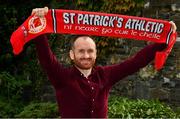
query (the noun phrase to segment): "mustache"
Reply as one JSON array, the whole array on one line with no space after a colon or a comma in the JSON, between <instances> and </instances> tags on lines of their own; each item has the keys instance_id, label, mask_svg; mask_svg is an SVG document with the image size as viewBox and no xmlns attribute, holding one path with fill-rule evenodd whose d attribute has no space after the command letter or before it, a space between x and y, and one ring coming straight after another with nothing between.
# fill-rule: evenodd
<instances>
[{"instance_id":1,"label":"mustache","mask_svg":"<svg viewBox=\"0 0 180 119\"><path fill-rule=\"evenodd\" d=\"M85 60L92 61L94 59L90 58L80 58L80 60Z\"/></svg>"}]
</instances>

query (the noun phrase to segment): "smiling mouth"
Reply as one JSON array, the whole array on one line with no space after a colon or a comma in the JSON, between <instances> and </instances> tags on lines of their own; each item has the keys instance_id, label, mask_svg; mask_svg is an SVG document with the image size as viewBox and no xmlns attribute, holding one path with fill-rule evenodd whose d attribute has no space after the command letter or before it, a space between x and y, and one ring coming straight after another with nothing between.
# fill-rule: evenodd
<instances>
[{"instance_id":1,"label":"smiling mouth","mask_svg":"<svg viewBox=\"0 0 180 119\"><path fill-rule=\"evenodd\" d=\"M89 60L82 60L82 63L88 63L92 61Z\"/></svg>"},{"instance_id":2,"label":"smiling mouth","mask_svg":"<svg viewBox=\"0 0 180 119\"><path fill-rule=\"evenodd\" d=\"M86 60L81 60L82 64L89 64L93 61L89 59L88 59Z\"/></svg>"},{"instance_id":3,"label":"smiling mouth","mask_svg":"<svg viewBox=\"0 0 180 119\"><path fill-rule=\"evenodd\" d=\"M92 61L92 59L88 58L90 59L81 59L81 61Z\"/></svg>"}]
</instances>

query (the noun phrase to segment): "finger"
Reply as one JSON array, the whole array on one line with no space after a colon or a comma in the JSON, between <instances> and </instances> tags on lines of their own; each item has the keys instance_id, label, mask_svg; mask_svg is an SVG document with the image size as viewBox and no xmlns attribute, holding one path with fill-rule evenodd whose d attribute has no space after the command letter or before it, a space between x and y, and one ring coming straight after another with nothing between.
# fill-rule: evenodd
<instances>
[{"instance_id":1,"label":"finger","mask_svg":"<svg viewBox=\"0 0 180 119\"><path fill-rule=\"evenodd\" d=\"M33 9L31 15L34 15L40 17L44 17L48 12L48 7L43 7L45 8L37 8Z\"/></svg>"},{"instance_id":2,"label":"finger","mask_svg":"<svg viewBox=\"0 0 180 119\"><path fill-rule=\"evenodd\" d=\"M46 15L48 12L48 7L44 7Z\"/></svg>"},{"instance_id":3,"label":"finger","mask_svg":"<svg viewBox=\"0 0 180 119\"><path fill-rule=\"evenodd\" d=\"M33 15L37 12L37 8L36 8L32 10L31 15Z\"/></svg>"},{"instance_id":4,"label":"finger","mask_svg":"<svg viewBox=\"0 0 180 119\"><path fill-rule=\"evenodd\" d=\"M32 10L32 15L39 16L39 11L42 9L40 8L36 8Z\"/></svg>"},{"instance_id":5,"label":"finger","mask_svg":"<svg viewBox=\"0 0 180 119\"><path fill-rule=\"evenodd\" d=\"M43 10L39 10L38 12L38 16L41 17L43 17L45 15L45 11Z\"/></svg>"}]
</instances>

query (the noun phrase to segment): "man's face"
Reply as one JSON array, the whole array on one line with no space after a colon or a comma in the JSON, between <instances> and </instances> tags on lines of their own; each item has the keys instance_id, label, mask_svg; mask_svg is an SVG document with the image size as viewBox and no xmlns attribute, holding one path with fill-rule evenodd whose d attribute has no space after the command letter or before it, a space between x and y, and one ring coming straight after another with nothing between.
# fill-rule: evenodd
<instances>
[{"instance_id":1,"label":"man's face","mask_svg":"<svg viewBox=\"0 0 180 119\"><path fill-rule=\"evenodd\" d=\"M84 70L92 68L95 63L96 57L96 46L94 42L91 38L86 36L82 36L82 37L77 38L71 51L70 52L70 57L74 62L77 67Z\"/></svg>"}]
</instances>

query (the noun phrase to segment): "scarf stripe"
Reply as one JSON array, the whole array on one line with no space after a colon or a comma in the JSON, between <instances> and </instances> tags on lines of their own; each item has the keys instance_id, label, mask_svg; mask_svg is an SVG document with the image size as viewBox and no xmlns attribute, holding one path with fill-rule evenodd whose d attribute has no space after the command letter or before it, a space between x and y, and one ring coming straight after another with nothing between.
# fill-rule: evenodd
<instances>
[{"instance_id":1,"label":"scarf stripe","mask_svg":"<svg viewBox=\"0 0 180 119\"><path fill-rule=\"evenodd\" d=\"M171 35L173 31L171 27L170 31L167 36L166 44L169 44L170 38Z\"/></svg>"},{"instance_id":2,"label":"scarf stripe","mask_svg":"<svg viewBox=\"0 0 180 119\"><path fill-rule=\"evenodd\" d=\"M53 27L54 33L57 33L57 22L56 24L57 19L56 21L55 9L52 9L52 15L53 23Z\"/></svg>"}]
</instances>

